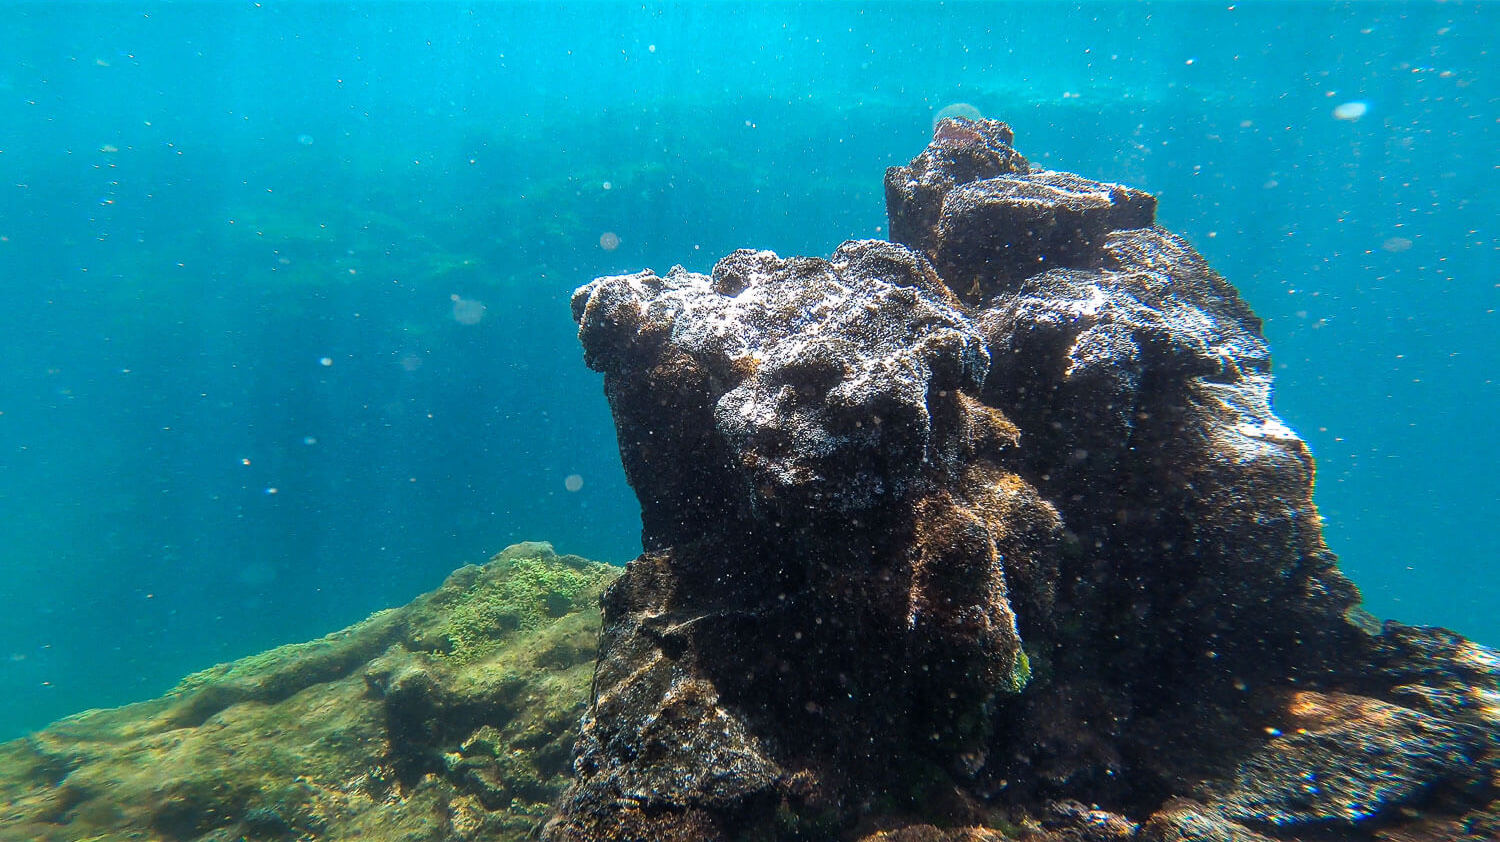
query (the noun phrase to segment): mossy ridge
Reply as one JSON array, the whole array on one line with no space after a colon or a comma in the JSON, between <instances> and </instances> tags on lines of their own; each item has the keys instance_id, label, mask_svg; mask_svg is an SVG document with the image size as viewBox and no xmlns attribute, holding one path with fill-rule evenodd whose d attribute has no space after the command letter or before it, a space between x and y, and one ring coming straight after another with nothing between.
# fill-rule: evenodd
<instances>
[{"instance_id":1,"label":"mossy ridge","mask_svg":"<svg viewBox=\"0 0 1500 842\"><path fill-rule=\"evenodd\" d=\"M581 596L588 592L596 592L613 576L612 569L573 556L553 557L506 556L502 554L478 573L472 585L457 597L447 621L438 628L449 645L444 655L462 662L469 662L481 657L496 636L519 630L533 631L574 611Z\"/></svg>"},{"instance_id":2,"label":"mossy ridge","mask_svg":"<svg viewBox=\"0 0 1500 842\"><path fill-rule=\"evenodd\" d=\"M0 747L0 841L154 840L303 839L522 839L542 819L565 782L578 720L587 703L598 631L597 598L618 569L553 552L551 545L536 543L511 546L484 565L460 568L440 589L317 641L286 646L193 674L160 699L111 710L87 711Z\"/></svg>"}]
</instances>

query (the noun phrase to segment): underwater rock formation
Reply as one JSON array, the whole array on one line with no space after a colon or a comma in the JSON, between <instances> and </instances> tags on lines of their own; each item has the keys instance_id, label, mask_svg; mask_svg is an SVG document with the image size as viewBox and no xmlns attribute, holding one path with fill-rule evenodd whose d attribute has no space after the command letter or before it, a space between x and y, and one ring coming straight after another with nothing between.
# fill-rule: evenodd
<instances>
[{"instance_id":1,"label":"underwater rock formation","mask_svg":"<svg viewBox=\"0 0 1500 842\"><path fill-rule=\"evenodd\" d=\"M283 647L195 674L158 700L71 716L33 735L0 745L0 841L57 842L84 840L402 840L406 842L527 839L566 784L579 715L587 705L599 627L596 600L618 569L556 553L545 543L513 545L483 566L467 566L453 573L439 590L317 641Z\"/></svg>"},{"instance_id":2,"label":"underwater rock formation","mask_svg":"<svg viewBox=\"0 0 1500 842\"><path fill-rule=\"evenodd\" d=\"M848 241L827 260L739 250L704 275L683 270L600 278L576 291L572 303L587 364L604 374L627 475L641 502L645 551L605 593L599 669L577 747L576 780L543 835L548 840L1038 840L1491 839L1496 823L1500 658L1444 631L1372 623L1324 542L1312 498L1313 462L1304 442L1272 412L1270 354L1252 311L1184 240L1154 225L1155 198L1138 190L1030 167L1004 123L958 119L939 122L932 143L909 165L886 173L891 241Z\"/></svg>"}]
</instances>

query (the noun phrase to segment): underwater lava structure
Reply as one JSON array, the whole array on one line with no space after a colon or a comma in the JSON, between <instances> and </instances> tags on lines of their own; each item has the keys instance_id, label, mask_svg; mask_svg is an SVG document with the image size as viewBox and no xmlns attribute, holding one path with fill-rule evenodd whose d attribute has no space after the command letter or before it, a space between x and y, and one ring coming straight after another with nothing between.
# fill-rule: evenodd
<instances>
[{"instance_id":1,"label":"underwater lava structure","mask_svg":"<svg viewBox=\"0 0 1500 842\"><path fill-rule=\"evenodd\" d=\"M1138 190L1031 167L1002 122L951 119L912 162L885 175L891 241L847 241L826 260L738 250L705 275L682 270L598 278L573 295L587 365L603 373L627 475L641 503L645 551L605 592L600 658L575 757L575 782L543 836L550 840L1068 840L1495 839L1500 658L1446 631L1373 622L1322 540L1309 449L1272 411L1270 357L1258 317L1186 241L1154 225L1155 197Z\"/></svg>"}]
</instances>

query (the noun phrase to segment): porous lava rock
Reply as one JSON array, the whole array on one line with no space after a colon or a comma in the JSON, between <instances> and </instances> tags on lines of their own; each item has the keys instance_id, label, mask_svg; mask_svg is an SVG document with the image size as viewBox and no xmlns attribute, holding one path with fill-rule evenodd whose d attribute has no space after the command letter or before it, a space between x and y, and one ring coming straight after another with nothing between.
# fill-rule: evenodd
<instances>
[{"instance_id":1,"label":"porous lava rock","mask_svg":"<svg viewBox=\"0 0 1500 842\"><path fill-rule=\"evenodd\" d=\"M555 842L594 840L1211 840L1423 838L1435 828L1477 840L1495 824L1500 663L1492 652L1444 631L1374 623L1323 541L1312 494L1313 463L1305 443L1273 413L1269 351L1250 307L1184 240L1154 225L1155 198L1139 190L1031 167L1001 122L943 120L926 151L885 176L892 241L847 241L827 260L739 250L704 275L683 270L598 278L573 296L586 363L603 373L627 475L641 502L645 551L605 593L599 667L577 747L574 783L543 836Z\"/></svg>"}]
</instances>

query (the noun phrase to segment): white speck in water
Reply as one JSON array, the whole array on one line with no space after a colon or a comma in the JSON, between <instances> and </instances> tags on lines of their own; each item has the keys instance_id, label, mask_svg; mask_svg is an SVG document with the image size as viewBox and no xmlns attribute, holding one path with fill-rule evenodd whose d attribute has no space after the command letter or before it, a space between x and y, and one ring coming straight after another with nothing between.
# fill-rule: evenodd
<instances>
[{"instance_id":1,"label":"white speck in water","mask_svg":"<svg viewBox=\"0 0 1500 842\"><path fill-rule=\"evenodd\" d=\"M940 108L934 115L932 119L934 129L940 120L957 117L973 120L984 119L981 111L973 105L966 102L955 102Z\"/></svg>"},{"instance_id":2,"label":"white speck in water","mask_svg":"<svg viewBox=\"0 0 1500 842\"><path fill-rule=\"evenodd\" d=\"M484 317L487 307L483 302L477 300L464 298L455 294L450 296L452 303L451 317L458 323L464 325L474 325L479 323Z\"/></svg>"},{"instance_id":3,"label":"white speck in water","mask_svg":"<svg viewBox=\"0 0 1500 842\"><path fill-rule=\"evenodd\" d=\"M1356 100L1342 103L1334 108L1332 114L1336 119L1350 122L1357 121L1365 115L1369 108L1369 104L1363 101Z\"/></svg>"}]
</instances>

